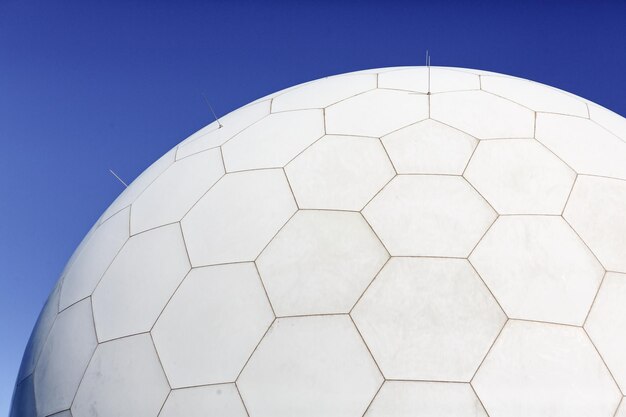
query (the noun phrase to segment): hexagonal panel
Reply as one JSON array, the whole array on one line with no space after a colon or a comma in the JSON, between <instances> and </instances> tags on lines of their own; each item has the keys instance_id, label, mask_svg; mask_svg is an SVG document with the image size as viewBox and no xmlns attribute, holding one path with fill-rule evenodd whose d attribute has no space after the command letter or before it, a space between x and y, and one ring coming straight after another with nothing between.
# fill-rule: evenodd
<instances>
[{"instance_id":1,"label":"hexagonal panel","mask_svg":"<svg viewBox=\"0 0 626 417\"><path fill-rule=\"evenodd\" d=\"M318 80L311 84L304 85L293 90L284 93L275 98L272 103L272 112L278 112L290 110L317 108L323 108L339 101L369 90L376 88L377 81L375 74L347 74L345 75L330 77Z\"/></svg>"},{"instance_id":2,"label":"hexagonal panel","mask_svg":"<svg viewBox=\"0 0 626 417\"><path fill-rule=\"evenodd\" d=\"M34 370L49 333L57 316L60 292L61 288L62 280L60 279L51 293L41 311L29 338L22 359L18 373L16 384L32 374Z\"/></svg>"},{"instance_id":3,"label":"hexagonal panel","mask_svg":"<svg viewBox=\"0 0 626 417\"><path fill-rule=\"evenodd\" d=\"M86 371L71 408L72 414L77 417L87 416L110 417L153 417L157 415L163 404L169 392L169 387L150 337L147 333L111 341L99 345Z\"/></svg>"},{"instance_id":4,"label":"hexagonal panel","mask_svg":"<svg viewBox=\"0 0 626 417\"><path fill-rule=\"evenodd\" d=\"M434 67L430 67L430 92L435 93L465 90L475 90L480 89L480 83L478 75L446 68Z\"/></svg>"},{"instance_id":5,"label":"hexagonal panel","mask_svg":"<svg viewBox=\"0 0 626 417\"><path fill-rule=\"evenodd\" d=\"M396 417L419 416L456 417L488 417L481 404L468 383L453 383L410 381L386 381L366 413L364 417Z\"/></svg>"},{"instance_id":6,"label":"hexagonal panel","mask_svg":"<svg viewBox=\"0 0 626 417\"><path fill-rule=\"evenodd\" d=\"M324 118L322 110L299 110L272 114L235 136L222 146L225 166L228 172L252 169L282 167L311 144L324 135Z\"/></svg>"},{"instance_id":7,"label":"hexagonal panel","mask_svg":"<svg viewBox=\"0 0 626 417\"><path fill-rule=\"evenodd\" d=\"M97 343L93 322L90 300L86 299L72 306L60 313L51 330L34 373L34 384L38 415L46 416L69 408L80 383L83 374L96 347Z\"/></svg>"},{"instance_id":8,"label":"hexagonal panel","mask_svg":"<svg viewBox=\"0 0 626 417\"><path fill-rule=\"evenodd\" d=\"M578 325L582 325L596 293L604 272L602 267L581 240L560 216L505 216L498 219L479 244L469 259L502 306L509 317Z\"/></svg>"},{"instance_id":9,"label":"hexagonal panel","mask_svg":"<svg viewBox=\"0 0 626 417\"><path fill-rule=\"evenodd\" d=\"M197 154L176 162L169 168L144 191L132 205L130 225L132 235L152 228L179 221L192 206L224 173L220 149L214 149Z\"/></svg>"},{"instance_id":10,"label":"hexagonal panel","mask_svg":"<svg viewBox=\"0 0 626 417\"><path fill-rule=\"evenodd\" d=\"M465 92L455 92L438 94L431 96L431 106L430 117L452 126L480 139L505 138L528 138L533 137L534 127L534 113L526 108L507 100L482 91L469 91Z\"/></svg>"},{"instance_id":11,"label":"hexagonal panel","mask_svg":"<svg viewBox=\"0 0 626 417\"><path fill-rule=\"evenodd\" d=\"M476 139L462 132L428 118L423 121L399 130L382 138L383 143L398 173L403 174L462 174L477 143Z\"/></svg>"},{"instance_id":12,"label":"hexagonal panel","mask_svg":"<svg viewBox=\"0 0 626 417\"><path fill-rule=\"evenodd\" d=\"M222 417L246 417L248 416L236 388L234 384L222 384L215 385L173 390L170 394L158 417L205 417L209 416Z\"/></svg>"},{"instance_id":13,"label":"hexagonal panel","mask_svg":"<svg viewBox=\"0 0 626 417\"><path fill-rule=\"evenodd\" d=\"M504 314L468 262L460 259L422 258L392 258L382 270L351 313L355 322L386 378L393 379L448 381L469 381L506 320Z\"/></svg>"},{"instance_id":14,"label":"hexagonal panel","mask_svg":"<svg viewBox=\"0 0 626 417\"><path fill-rule=\"evenodd\" d=\"M622 400L622 401L617 411L616 412L614 417L626 417L626 401Z\"/></svg>"},{"instance_id":15,"label":"hexagonal panel","mask_svg":"<svg viewBox=\"0 0 626 417\"><path fill-rule=\"evenodd\" d=\"M378 138L351 137L347 136L325 136L292 161L285 169L296 199L300 208L315 208L359 210L394 176L395 172Z\"/></svg>"},{"instance_id":16,"label":"hexagonal panel","mask_svg":"<svg viewBox=\"0 0 626 417\"><path fill-rule=\"evenodd\" d=\"M623 391L626 389L626 365L624 361L624 352L626 348L626 274L612 273L607 272L584 327Z\"/></svg>"},{"instance_id":17,"label":"hexagonal panel","mask_svg":"<svg viewBox=\"0 0 626 417\"><path fill-rule=\"evenodd\" d=\"M259 257L257 264L262 278L277 315L281 316L329 313L347 313L388 258L387 252L360 214L351 212L315 211L299 211L272 241Z\"/></svg>"},{"instance_id":18,"label":"hexagonal panel","mask_svg":"<svg viewBox=\"0 0 626 417\"><path fill-rule=\"evenodd\" d=\"M200 200L181 222L192 265L196 266L254 260L264 247L293 214L297 208L285 176L281 169L242 172L226 175Z\"/></svg>"},{"instance_id":19,"label":"hexagonal panel","mask_svg":"<svg viewBox=\"0 0 626 417\"><path fill-rule=\"evenodd\" d=\"M355 135L375 137L379 137L428 117L428 96L400 91L382 90L378 89L351 98L326 108L326 134Z\"/></svg>"},{"instance_id":20,"label":"hexagonal panel","mask_svg":"<svg viewBox=\"0 0 626 417\"><path fill-rule=\"evenodd\" d=\"M152 330L156 347L169 380L173 388L234 381L248 358L273 320L274 316L253 262L194 269L180 286Z\"/></svg>"},{"instance_id":21,"label":"hexagonal panel","mask_svg":"<svg viewBox=\"0 0 626 417\"><path fill-rule=\"evenodd\" d=\"M402 69L385 73L379 75L379 88L387 88L413 91L423 93L431 92L436 93L449 91L472 90L480 88L479 78L477 75L438 67L411 67L413 68Z\"/></svg>"},{"instance_id":22,"label":"hexagonal panel","mask_svg":"<svg viewBox=\"0 0 626 417\"><path fill-rule=\"evenodd\" d=\"M526 140L498 140L481 142L475 151L464 175L467 179L490 203L501 214L561 214L577 174L534 139Z\"/></svg>"},{"instance_id":23,"label":"hexagonal panel","mask_svg":"<svg viewBox=\"0 0 626 417\"><path fill-rule=\"evenodd\" d=\"M142 233L131 238L106 272L93 295L93 309L98 339L102 341L138 333L149 331L168 300L190 268L179 224L173 224Z\"/></svg>"},{"instance_id":24,"label":"hexagonal panel","mask_svg":"<svg viewBox=\"0 0 626 417\"><path fill-rule=\"evenodd\" d=\"M33 376L29 375L15 386L11 403L11 408L9 411L9 417L37 417L36 406L33 382Z\"/></svg>"},{"instance_id":25,"label":"hexagonal panel","mask_svg":"<svg viewBox=\"0 0 626 417\"><path fill-rule=\"evenodd\" d=\"M484 199L461 177L420 175L402 175L395 178L364 208L363 213L392 256L431 256L466 257L495 219L497 215Z\"/></svg>"},{"instance_id":26,"label":"hexagonal panel","mask_svg":"<svg viewBox=\"0 0 626 417\"><path fill-rule=\"evenodd\" d=\"M382 383L382 377L348 315L333 316L315 316L277 319L244 369L237 383L249 414L258 417L272 417L284 415L347 416L361 416Z\"/></svg>"},{"instance_id":27,"label":"hexagonal panel","mask_svg":"<svg viewBox=\"0 0 626 417\"><path fill-rule=\"evenodd\" d=\"M580 174L599 175L626 179L626 143L614 135L590 120L577 117L551 114L537 114L536 138Z\"/></svg>"},{"instance_id":28,"label":"hexagonal panel","mask_svg":"<svg viewBox=\"0 0 626 417\"><path fill-rule=\"evenodd\" d=\"M478 371L472 384L490 417L520 417L545 416L548 409L550 417L612 417L621 398L621 394L594 348L582 329L570 326L512 320L508 322Z\"/></svg>"},{"instance_id":29,"label":"hexagonal panel","mask_svg":"<svg viewBox=\"0 0 626 417\"><path fill-rule=\"evenodd\" d=\"M270 101L261 101L261 102L250 104L234 111L220 118L221 128L214 122L192 135L179 145L177 153L177 160L189 155L222 145L234 136L263 118L270 114Z\"/></svg>"},{"instance_id":30,"label":"hexagonal panel","mask_svg":"<svg viewBox=\"0 0 626 417\"><path fill-rule=\"evenodd\" d=\"M379 88L414 91L425 94L428 92L428 67L406 67L408 68L398 69L384 73L378 75L378 84Z\"/></svg>"},{"instance_id":31,"label":"hexagonal panel","mask_svg":"<svg viewBox=\"0 0 626 417\"><path fill-rule=\"evenodd\" d=\"M589 105L590 118L609 131L624 141L626 141L626 119L620 115L605 108L597 105Z\"/></svg>"},{"instance_id":32,"label":"hexagonal panel","mask_svg":"<svg viewBox=\"0 0 626 417\"><path fill-rule=\"evenodd\" d=\"M606 269L618 272L626 272L626 215L626 181L595 177L579 176L576 182L563 215L594 253Z\"/></svg>"},{"instance_id":33,"label":"hexagonal panel","mask_svg":"<svg viewBox=\"0 0 626 417\"><path fill-rule=\"evenodd\" d=\"M587 108L584 102L555 88L535 82L523 79L511 77L493 76L483 76L481 79L481 88L484 90L506 98L536 111L545 112L559 113L583 117L587 117Z\"/></svg>"},{"instance_id":34,"label":"hexagonal panel","mask_svg":"<svg viewBox=\"0 0 626 417\"><path fill-rule=\"evenodd\" d=\"M126 208L113 216L98 227L84 245L82 249L65 275L60 297L59 306L61 310L78 301L91 295L108 267L129 237L129 221L130 209Z\"/></svg>"},{"instance_id":35,"label":"hexagonal panel","mask_svg":"<svg viewBox=\"0 0 626 417\"><path fill-rule=\"evenodd\" d=\"M114 214L133 203L140 194L174 162L176 154L176 147L165 154L151 165L129 184L109 207L105 211L100 218L99 222L102 223Z\"/></svg>"}]
</instances>

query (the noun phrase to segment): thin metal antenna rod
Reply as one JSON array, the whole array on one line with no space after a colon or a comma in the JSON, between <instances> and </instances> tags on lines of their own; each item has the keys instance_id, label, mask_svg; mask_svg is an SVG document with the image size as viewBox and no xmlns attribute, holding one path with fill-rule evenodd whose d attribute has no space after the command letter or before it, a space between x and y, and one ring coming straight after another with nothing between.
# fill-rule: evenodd
<instances>
[{"instance_id":1,"label":"thin metal antenna rod","mask_svg":"<svg viewBox=\"0 0 626 417\"><path fill-rule=\"evenodd\" d=\"M111 169L109 169L109 172L126 187L128 187L128 186L115 172Z\"/></svg>"},{"instance_id":2,"label":"thin metal antenna rod","mask_svg":"<svg viewBox=\"0 0 626 417\"><path fill-rule=\"evenodd\" d=\"M218 129L222 127L222 125L215 113L210 103L204 93L202 93L202 97L203 97L211 112L218 124Z\"/></svg>"},{"instance_id":3,"label":"thin metal antenna rod","mask_svg":"<svg viewBox=\"0 0 626 417\"><path fill-rule=\"evenodd\" d=\"M431 59L428 48L426 51L426 62L428 78L428 90L427 94L430 95L430 78L431 74L430 67Z\"/></svg>"}]
</instances>

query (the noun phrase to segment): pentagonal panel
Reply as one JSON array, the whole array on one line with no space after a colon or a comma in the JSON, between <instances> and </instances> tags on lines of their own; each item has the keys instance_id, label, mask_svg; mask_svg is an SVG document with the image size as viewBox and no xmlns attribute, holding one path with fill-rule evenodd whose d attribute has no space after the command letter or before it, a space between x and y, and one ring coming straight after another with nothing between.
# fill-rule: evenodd
<instances>
[{"instance_id":1,"label":"pentagonal panel","mask_svg":"<svg viewBox=\"0 0 626 417\"><path fill-rule=\"evenodd\" d=\"M626 179L626 143L614 135L590 120L575 117L551 114L537 114L536 138L545 145L570 166L580 174L599 175Z\"/></svg>"},{"instance_id":2,"label":"pentagonal panel","mask_svg":"<svg viewBox=\"0 0 626 417\"><path fill-rule=\"evenodd\" d=\"M293 90L284 93L275 98L272 103L272 112L279 112L289 110L319 108L323 108L337 102L368 90L376 88L376 74L348 74L346 75L330 77L319 80L311 84L304 85Z\"/></svg>"},{"instance_id":3,"label":"pentagonal panel","mask_svg":"<svg viewBox=\"0 0 626 417\"><path fill-rule=\"evenodd\" d=\"M179 221L192 206L224 173L220 149L213 149L184 159L177 162L169 168L144 191L132 205L131 216L131 234L135 234L152 228Z\"/></svg>"},{"instance_id":4,"label":"pentagonal panel","mask_svg":"<svg viewBox=\"0 0 626 417\"><path fill-rule=\"evenodd\" d=\"M169 392L169 387L148 333L111 341L99 345L84 376L71 409L72 415L76 417L96 416L101 417L153 417L157 415Z\"/></svg>"},{"instance_id":5,"label":"pentagonal panel","mask_svg":"<svg viewBox=\"0 0 626 417\"><path fill-rule=\"evenodd\" d=\"M359 210L396 174L379 140L375 138L340 136L325 136L292 161L285 169L296 199L300 208L319 208L353 210Z\"/></svg>"},{"instance_id":6,"label":"pentagonal panel","mask_svg":"<svg viewBox=\"0 0 626 417\"><path fill-rule=\"evenodd\" d=\"M470 260L502 306L509 317L581 325L586 317L603 275L604 270L590 251L560 216L505 216L498 219L471 255Z\"/></svg>"},{"instance_id":7,"label":"pentagonal panel","mask_svg":"<svg viewBox=\"0 0 626 417\"><path fill-rule=\"evenodd\" d=\"M428 119L392 133L382 138L383 143L395 168L399 174L462 174L477 143L476 139L460 131L433 120Z\"/></svg>"},{"instance_id":8,"label":"pentagonal panel","mask_svg":"<svg viewBox=\"0 0 626 417\"><path fill-rule=\"evenodd\" d=\"M177 153L177 159L183 158L192 154L206 150L214 147L218 147L237 134L270 114L270 101L263 101L245 106L232 112L227 115L220 118L221 128L216 121L185 140L179 147Z\"/></svg>"},{"instance_id":9,"label":"pentagonal panel","mask_svg":"<svg viewBox=\"0 0 626 417\"><path fill-rule=\"evenodd\" d=\"M179 387L234 381L245 363L274 318L272 311L253 263L243 263L194 269L181 285L154 327L153 337L169 381L174 388Z\"/></svg>"},{"instance_id":10,"label":"pentagonal panel","mask_svg":"<svg viewBox=\"0 0 626 417\"><path fill-rule=\"evenodd\" d=\"M36 363L43 348L49 333L57 316L62 280L59 280L46 302L40 313L34 328L31 334L25 349L20 366L16 383L18 383L28 376L34 371Z\"/></svg>"},{"instance_id":11,"label":"pentagonal panel","mask_svg":"<svg viewBox=\"0 0 626 417\"><path fill-rule=\"evenodd\" d=\"M98 227L84 246L65 276L60 298L60 310L64 309L75 302L91 295L106 270L129 237L129 209L127 208L113 216Z\"/></svg>"},{"instance_id":12,"label":"pentagonal panel","mask_svg":"<svg viewBox=\"0 0 626 417\"><path fill-rule=\"evenodd\" d=\"M250 169L282 167L315 141L324 135L323 110L302 110L273 114L267 117L235 136L222 147L224 156L225 167L228 172Z\"/></svg>"},{"instance_id":13,"label":"pentagonal panel","mask_svg":"<svg viewBox=\"0 0 626 417\"><path fill-rule=\"evenodd\" d=\"M587 107L583 101L554 88L539 83L512 77L490 76L482 76L481 81L482 89L513 101L536 111L545 112L559 113L583 117L587 117Z\"/></svg>"},{"instance_id":14,"label":"pentagonal panel","mask_svg":"<svg viewBox=\"0 0 626 417\"><path fill-rule=\"evenodd\" d=\"M209 416L222 417L247 417L246 411L241 401L240 397L234 384L215 385L173 390L170 394L158 417L205 417Z\"/></svg>"},{"instance_id":15,"label":"pentagonal panel","mask_svg":"<svg viewBox=\"0 0 626 417\"><path fill-rule=\"evenodd\" d=\"M285 176L282 170L259 170L226 175L203 197L181 222L193 267L211 264L254 260L269 241L293 214L297 208Z\"/></svg>"},{"instance_id":16,"label":"pentagonal panel","mask_svg":"<svg viewBox=\"0 0 626 417\"><path fill-rule=\"evenodd\" d=\"M469 381L482 359L505 322L506 317L477 275L466 260L431 258L392 258L379 274L356 306L352 314L355 322L386 378L401 379L449 381Z\"/></svg>"},{"instance_id":17,"label":"pentagonal panel","mask_svg":"<svg viewBox=\"0 0 626 417\"><path fill-rule=\"evenodd\" d=\"M401 91L381 90L373 90L338 103L326 109L326 134L355 135L379 137L428 117L428 96Z\"/></svg>"},{"instance_id":18,"label":"pentagonal panel","mask_svg":"<svg viewBox=\"0 0 626 417\"><path fill-rule=\"evenodd\" d=\"M478 371L472 384L490 417L535 417L546 416L546 409L551 417L612 417L621 398L621 394L594 348L582 329L576 327L532 322L509 321Z\"/></svg>"},{"instance_id":19,"label":"pentagonal panel","mask_svg":"<svg viewBox=\"0 0 626 417\"><path fill-rule=\"evenodd\" d=\"M452 126L480 139L505 138L526 138L533 137L534 119L534 113L523 107L508 100L480 91L469 91L467 92L456 92L439 94L431 96L431 107L430 116L434 119Z\"/></svg>"},{"instance_id":20,"label":"pentagonal panel","mask_svg":"<svg viewBox=\"0 0 626 417\"><path fill-rule=\"evenodd\" d=\"M433 256L466 257L495 219L496 214L482 197L461 177L420 175L412 176L407 175L394 178L363 210L363 214L393 256Z\"/></svg>"},{"instance_id":21,"label":"pentagonal panel","mask_svg":"<svg viewBox=\"0 0 626 417\"><path fill-rule=\"evenodd\" d=\"M574 187L563 215L594 253L606 269L619 272L626 272L626 181L595 177L579 176Z\"/></svg>"},{"instance_id":22,"label":"pentagonal panel","mask_svg":"<svg viewBox=\"0 0 626 417\"><path fill-rule=\"evenodd\" d=\"M624 353L626 349L626 274L607 273L585 324L585 328L622 390L626 390L626 364L624 360Z\"/></svg>"},{"instance_id":23,"label":"pentagonal panel","mask_svg":"<svg viewBox=\"0 0 626 417\"><path fill-rule=\"evenodd\" d=\"M176 153L176 147L168 152L151 165L127 186L111 205L106 210L101 217L99 222L103 222L117 212L133 203L140 194L157 178L174 162Z\"/></svg>"},{"instance_id":24,"label":"pentagonal panel","mask_svg":"<svg viewBox=\"0 0 626 417\"><path fill-rule=\"evenodd\" d=\"M98 339L102 341L138 333L149 331L168 300L190 268L179 224L173 224L142 233L131 238L107 271L93 296L93 307Z\"/></svg>"},{"instance_id":25,"label":"pentagonal panel","mask_svg":"<svg viewBox=\"0 0 626 417\"><path fill-rule=\"evenodd\" d=\"M11 408L9 412L9 417L37 417L36 405L34 391L33 376L29 375L15 386L11 404Z\"/></svg>"},{"instance_id":26,"label":"pentagonal panel","mask_svg":"<svg viewBox=\"0 0 626 417\"><path fill-rule=\"evenodd\" d=\"M623 140L626 141L626 119L618 114L598 105L589 105L590 118L609 131Z\"/></svg>"},{"instance_id":27,"label":"pentagonal panel","mask_svg":"<svg viewBox=\"0 0 626 417\"><path fill-rule=\"evenodd\" d=\"M364 417L395 417L418 416L456 417L488 417L481 404L468 383L421 382L413 381L387 381L380 390Z\"/></svg>"},{"instance_id":28,"label":"pentagonal panel","mask_svg":"<svg viewBox=\"0 0 626 417\"><path fill-rule=\"evenodd\" d=\"M259 270L277 315L297 315L331 313L347 313L388 258L388 254L371 229L359 213L324 211L299 211L277 235L260 256L257 262Z\"/></svg>"},{"instance_id":29,"label":"pentagonal panel","mask_svg":"<svg viewBox=\"0 0 626 417\"><path fill-rule=\"evenodd\" d=\"M464 175L500 214L561 214L575 178L577 174L535 140L506 140L484 141L480 143L470 162Z\"/></svg>"},{"instance_id":30,"label":"pentagonal panel","mask_svg":"<svg viewBox=\"0 0 626 417\"><path fill-rule=\"evenodd\" d=\"M382 377L348 316L336 316L316 316L278 319L258 347L237 382L248 412L255 417L272 417L285 415L338 416L361 416L382 382Z\"/></svg>"},{"instance_id":31,"label":"pentagonal panel","mask_svg":"<svg viewBox=\"0 0 626 417\"><path fill-rule=\"evenodd\" d=\"M69 408L80 383L82 376L93 353L96 348L97 342L93 324L93 320L90 300L86 299L72 306L59 314L51 330L34 373L34 381L38 415L46 416Z\"/></svg>"}]
</instances>

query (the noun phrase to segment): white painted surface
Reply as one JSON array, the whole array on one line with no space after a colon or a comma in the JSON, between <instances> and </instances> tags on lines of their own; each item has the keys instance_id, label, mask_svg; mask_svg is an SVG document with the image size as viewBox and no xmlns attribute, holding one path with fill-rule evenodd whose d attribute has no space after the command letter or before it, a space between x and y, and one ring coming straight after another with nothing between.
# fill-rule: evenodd
<instances>
[{"instance_id":1,"label":"white painted surface","mask_svg":"<svg viewBox=\"0 0 626 417\"><path fill-rule=\"evenodd\" d=\"M394 178L364 209L363 214L393 256L431 256L466 257L495 219L497 215L488 204L463 178L457 176L403 175Z\"/></svg>"},{"instance_id":2,"label":"white painted surface","mask_svg":"<svg viewBox=\"0 0 626 417\"><path fill-rule=\"evenodd\" d=\"M382 377L348 315L333 316L315 316L278 319L274 324L251 358L238 381L238 385L247 408L252 415L262 417L287 416L361 416L382 382Z\"/></svg>"},{"instance_id":3,"label":"white painted surface","mask_svg":"<svg viewBox=\"0 0 626 417\"><path fill-rule=\"evenodd\" d=\"M361 94L326 108L326 133L329 134L379 137L428 117L428 99L426 95L413 94L403 91L383 90L379 89Z\"/></svg>"},{"instance_id":4,"label":"white painted surface","mask_svg":"<svg viewBox=\"0 0 626 417\"><path fill-rule=\"evenodd\" d=\"M241 401L240 397L234 384L223 384L217 385L180 389L172 391L158 417L206 417L210 416L223 417L247 417L246 411Z\"/></svg>"},{"instance_id":5,"label":"white painted surface","mask_svg":"<svg viewBox=\"0 0 626 417\"><path fill-rule=\"evenodd\" d=\"M359 210L396 174L378 138L339 136L329 135L321 139L287 165L285 170L297 202L300 208L324 209Z\"/></svg>"},{"instance_id":6,"label":"white painted surface","mask_svg":"<svg viewBox=\"0 0 626 417\"><path fill-rule=\"evenodd\" d=\"M169 392L169 387L150 338L149 334L141 334L104 343L99 345L86 371L71 408L72 416L125 417L143 417L156 416L163 404Z\"/></svg>"},{"instance_id":7,"label":"white painted surface","mask_svg":"<svg viewBox=\"0 0 626 417\"><path fill-rule=\"evenodd\" d=\"M488 417L479 400L468 383L428 382L406 381L387 381L377 395L365 416L370 417L408 417L412 416L435 417Z\"/></svg>"},{"instance_id":8,"label":"white painted surface","mask_svg":"<svg viewBox=\"0 0 626 417\"><path fill-rule=\"evenodd\" d=\"M498 219L483 239L469 259L502 306L510 318L534 320L576 325L581 326L590 308L604 273L604 269L577 235L560 216L506 216Z\"/></svg>"},{"instance_id":9,"label":"white painted surface","mask_svg":"<svg viewBox=\"0 0 626 417\"><path fill-rule=\"evenodd\" d=\"M421 258L392 258L381 272L355 308L352 315L372 353L386 378L405 380L460 381L468 382L504 324L506 317L469 263L461 259Z\"/></svg>"},{"instance_id":10,"label":"white painted surface","mask_svg":"<svg viewBox=\"0 0 626 417\"><path fill-rule=\"evenodd\" d=\"M268 246L258 259L257 264L270 299L278 316L337 313L348 313L359 297L374 278L388 258L388 254L369 226L360 214L350 212L305 210L295 215Z\"/></svg>"},{"instance_id":11,"label":"white painted surface","mask_svg":"<svg viewBox=\"0 0 626 417\"><path fill-rule=\"evenodd\" d=\"M427 119L399 130L383 137L382 141L398 174L462 174L478 142L475 138L463 132L431 119Z\"/></svg>"},{"instance_id":12,"label":"white painted surface","mask_svg":"<svg viewBox=\"0 0 626 417\"><path fill-rule=\"evenodd\" d=\"M272 322L274 317L256 269L253 263L242 263L199 268L195 269L189 274L163 312L153 331L153 335L156 347L171 385L175 388L223 382L234 382L255 347Z\"/></svg>"},{"instance_id":13,"label":"white painted surface","mask_svg":"<svg viewBox=\"0 0 626 417\"><path fill-rule=\"evenodd\" d=\"M464 175L500 214L561 214L577 174L544 147L532 138L527 140L502 140L484 141L479 144Z\"/></svg>"},{"instance_id":14,"label":"white painted surface","mask_svg":"<svg viewBox=\"0 0 626 417\"><path fill-rule=\"evenodd\" d=\"M150 330L167 301L189 270L190 266L186 254L179 224L174 224L148 231L131 238L106 272L93 295L94 318L99 341L104 341L143 332Z\"/></svg>"},{"instance_id":15,"label":"white painted surface","mask_svg":"<svg viewBox=\"0 0 626 417\"><path fill-rule=\"evenodd\" d=\"M581 328L543 323L509 321L473 380L472 384L491 417L536 417L542 416L562 417L613 416L621 398L621 394L592 344Z\"/></svg>"},{"instance_id":16,"label":"white painted surface","mask_svg":"<svg viewBox=\"0 0 626 417\"><path fill-rule=\"evenodd\" d=\"M35 326L20 368L10 417L188 417L211 415L230 417L377 417L444 417L625 416L626 410L618 385L626 390L626 308L626 119L586 100L548 86L492 72L458 68L395 67L332 76L278 91L219 118L175 146L129 185L96 222L67 263Z\"/></svg>"}]
</instances>

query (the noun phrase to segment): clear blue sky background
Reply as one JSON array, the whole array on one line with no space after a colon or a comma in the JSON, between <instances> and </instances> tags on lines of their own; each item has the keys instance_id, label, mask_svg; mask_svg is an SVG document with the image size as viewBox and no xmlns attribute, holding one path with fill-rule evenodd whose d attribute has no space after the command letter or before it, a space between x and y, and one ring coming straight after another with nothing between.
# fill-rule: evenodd
<instances>
[{"instance_id":1,"label":"clear blue sky background","mask_svg":"<svg viewBox=\"0 0 626 417\"><path fill-rule=\"evenodd\" d=\"M372 2L310 1L290 2L110 1L0 1L0 416L7 410L23 350L36 317L63 266L86 231L122 189L108 171L111 167L127 180L132 180L151 162L188 135L212 120L200 95L206 93L219 116L261 96L290 85L333 74L374 67L423 64L425 49L431 49L432 64L479 68L521 76L566 89L626 115L626 1L564 2L453 2Z\"/></svg>"}]
</instances>

